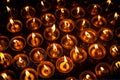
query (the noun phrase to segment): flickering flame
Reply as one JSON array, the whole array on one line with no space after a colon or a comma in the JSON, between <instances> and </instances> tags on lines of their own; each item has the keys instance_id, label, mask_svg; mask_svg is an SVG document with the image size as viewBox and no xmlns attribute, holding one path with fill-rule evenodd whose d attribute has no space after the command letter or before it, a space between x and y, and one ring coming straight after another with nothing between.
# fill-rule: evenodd
<instances>
[{"instance_id":1,"label":"flickering flame","mask_svg":"<svg viewBox=\"0 0 120 80\"><path fill-rule=\"evenodd\" d=\"M108 29L106 29L102 31L104 32L102 33L107 34L108 33Z\"/></svg>"},{"instance_id":2,"label":"flickering flame","mask_svg":"<svg viewBox=\"0 0 120 80\"><path fill-rule=\"evenodd\" d=\"M108 5L110 5L111 4L111 0L107 0Z\"/></svg>"},{"instance_id":3,"label":"flickering flame","mask_svg":"<svg viewBox=\"0 0 120 80\"><path fill-rule=\"evenodd\" d=\"M83 20L82 23L83 27L85 24L85 20Z\"/></svg>"},{"instance_id":4,"label":"flickering flame","mask_svg":"<svg viewBox=\"0 0 120 80\"><path fill-rule=\"evenodd\" d=\"M64 58L64 62L67 62L67 59L65 55Z\"/></svg>"},{"instance_id":5,"label":"flickering flame","mask_svg":"<svg viewBox=\"0 0 120 80\"><path fill-rule=\"evenodd\" d=\"M26 6L25 9L28 13L29 10L29 6Z\"/></svg>"},{"instance_id":6,"label":"flickering flame","mask_svg":"<svg viewBox=\"0 0 120 80\"><path fill-rule=\"evenodd\" d=\"M57 2L60 2L60 0L57 0Z\"/></svg>"},{"instance_id":7,"label":"flickering flame","mask_svg":"<svg viewBox=\"0 0 120 80\"><path fill-rule=\"evenodd\" d=\"M56 26L55 28L55 24L53 24L52 28L51 26L52 32L55 32Z\"/></svg>"},{"instance_id":8,"label":"flickering flame","mask_svg":"<svg viewBox=\"0 0 120 80\"><path fill-rule=\"evenodd\" d=\"M10 20L9 20L12 25L14 24L14 21L11 17Z\"/></svg>"},{"instance_id":9,"label":"flickering flame","mask_svg":"<svg viewBox=\"0 0 120 80\"><path fill-rule=\"evenodd\" d=\"M7 5L6 7L8 12L12 11L11 10Z\"/></svg>"},{"instance_id":10,"label":"flickering flame","mask_svg":"<svg viewBox=\"0 0 120 80\"><path fill-rule=\"evenodd\" d=\"M98 49L98 44L96 44L94 45L95 49Z\"/></svg>"},{"instance_id":11,"label":"flickering flame","mask_svg":"<svg viewBox=\"0 0 120 80\"><path fill-rule=\"evenodd\" d=\"M44 65L44 68L47 69L48 69L48 66Z\"/></svg>"},{"instance_id":12,"label":"flickering flame","mask_svg":"<svg viewBox=\"0 0 120 80\"><path fill-rule=\"evenodd\" d=\"M101 17L102 16L98 15L98 21L100 21Z\"/></svg>"},{"instance_id":13,"label":"flickering flame","mask_svg":"<svg viewBox=\"0 0 120 80\"><path fill-rule=\"evenodd\" d=\"M97 8L97 5L94 5L94 9Z\"/></svg>"},{"instance_id":14,"label":"flickering flame","mask_svg":"<svg viewBox=\"0 0 120 80\"><path fill-rule=\"evenodd\" d=\"M101 69L99 70L104 71L104 68L102 67L99 68Z\"/></svg>"},{"instance_id":15,"label":"flickering flame","mask_svg":"<svg viewBox=\"0 0 120 80\"><path fill-rule=\"evenodd\" d=\"M117 52L118 50L118 49L115 45L112 49L113 52Z\"/></svg>"},{"instance_id":16,"label":"flickering flame","mask_svg":"<svg viewBox=\"0 0 120 80\"><path fill-rule=\"evenodd\" d=\"M56 51L57 51L57 48L55 44L53 44L53 50Z\"/></svg>"},{"instance_id":17,"label":"flickering flame","mask_svg":"<svg viewBox=\"0 0 120 80\"><path fill-rule=\"evenodd\" d=\"M19 42L19 40L16 40L16 39L12 41L15 43Z\"/></svg>"},{"instance_id":18,"label":"flickering flame","mask_svg":"<svg viewBox=\"0 0 120 80\"><path fill-rule=\"evenodd\" d=\"M61 12L64 13L64 8L61 8Z\"/></svg>"},{"instance_id":19,"label":"flickering flame","mask_svg":"<svg viewBox=\"0 0 120 80\"><path fill-rule=\"evenodd\" d=\"M7 74L6 73L2 73L1 76L6 80L7 76Z\"/></svg>"},{"instance_id":20,"label":"flickering flame","mask_svg":"<svg viewBox=\"0 0 120 80\"><path fill-rule=\"evenodd\" d=\"M86 79L89 79L90 77L90 75L88 73L86 76Z\"/></svg>"},{"instance_id":21,"label":"flickering flame","mask_svg":"<svg viewBox=\"0 0 120 80\"><path fill-rule=\"evenodd\" d=\"M23 60L20 56L19 58L19 62L22 63L23 61Z\"/></svg>"},{"instance_id":22,"label":"flickering flame","mask_svg":"<svg viewBox=\"0 0 120 80\"><path fill-rule=\"evenodd\" d=\"M47 21L49 21L49 18L46 14L45 19Z\"/></svg>"},{"instance_id":23,"label":"flickering flame","mask_svg":"<svg viewBox=\"0 0 120 80\"><path fill-rule=\"evenodd\" d=\"M67 21L64 21L65 26L69 27L70 25L71 24Z\"/></svg>"},{"instance_id":24,"label":"flickering flame","mask_svg":"<svg viewBox=\"0 0 120 80\"><path fill-rule=\"evenodd\" d=\"M120 66L120 61L117 61L115 64L118 69Z\"/></svg>"},{"instance_id":25,"label":"flickering flame","mask_svg":"<svg viewBox=\"0 0 120 80\"><path fill-rule=\"evenodd\" d=\"M5 57L3 53L1 51L0 54L0 62L3 63L5 59Z\"/></svg>"},{"instance_id":26,"label":"flickering flame","mask_svg":"<svg viewBox=\"0 0 120 80\"><path fill-rule=\"evenodd\" d=\"M40 51L37 51L38 54L40 54Z\"/></svg>"},{"instance_id":27,"label":"flickering flame","mask_svg":"<svg viewBox=\"0 0 120 80\"><path fill-rule=\"evenodd\" d=\"M68 35L67 33L66 38L67 36L67 40L71 40L71 39Z\"/></svg>"},{"instance_id":28,"label":"flickering flame","mask_svg":"<svg viewBox=\"0 0 120 80\"><path fill-rule=\"evenodd\" d=\"M44 2L42 1L41 0L41 5L44 6Z\"/></svg>"},{"instance_id":29,"label":"flickering flame","mask_svg":"<svg viewBox=\"0 0 120 80\"><path fill-rule=\"evenodd\" d=\"M27 70L26 69L25 74L28 78L30 76L30 72Z\"/></svg>"},{"instance_id":30,"label":"flickering flame","mask_svg":"<svg viewBox=\"0 0 120 80\"><path fill-rule=\"evenodd\" d=\"M86 31L85 34L88 38L92 38L91 37L90 33Z\"/></svg>"},{"instance_id":31,"label":"flickering flame","mask_svg":"<svg viewBox=\"0 0 120 80\"><path fill-rule=\"evenodd\" d=\"M77 9L77 14L80 12L80 8L78 6Z\"/></svg>"},{"instance_id":32,"label":"flickering flame","mask_svg":"<svg viewBox=\"0 0 120 80\"><path fill-rule=\"evenodd\" d=\"M34 34L36 33L32 33L32 39L34 39L36 35Z\"/></svg>"},{"instance_id":33,"label":"flickering flame","mask_svg":"<svg viewBox=\"0 0 120 80\"><path fill-rule=\"evenodd\" d=\"M75 47L75 53L79 53L79 51L76 45Z\"/></svg>"},{"instance_id":34,"label":"flickering flame","mask_svg":"<svg viewBox=\"0 0 120 80\"><path fill-rule=\"evenodd\" d=\"M35 23L35 18L33 18L33 23Z\"/></svg>"},{"instance_id":35,"label":"flickering flame","mask_svg":"<svg viewBox=\"0 0 120 80\"><path fill-rule=\"evenodd\" d=\"M11 0L7 0L7 3L11 2L9 1Z\"/></svg>"},{"instance_id":36,"label":"flickering flame","mask_svg":"<svg viewBox=\"0 0 120 80\"><path fill-rule=\"evenodd\" d=\"M114 15L115 20L117 20L119 16L119 15L116 11Z\"/></svg>"}]
</instances>

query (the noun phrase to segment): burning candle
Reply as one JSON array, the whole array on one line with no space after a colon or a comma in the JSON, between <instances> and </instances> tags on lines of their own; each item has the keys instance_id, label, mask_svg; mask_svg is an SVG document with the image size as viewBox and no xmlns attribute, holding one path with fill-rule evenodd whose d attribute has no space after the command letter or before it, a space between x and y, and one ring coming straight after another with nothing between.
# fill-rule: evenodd
<instances>
[{"instance_id":1,"label":"burning candle","mask_svg":"<svg viewBox=\"0 0 120 80\"><path fill-rule=\"evenodd\" d=\"M30 30L37 30L41 27L41 23L42 24L40 19L35 17L33 18L31 18L26 21L26 27Z\"/></svg>"},{"instance_id":2,"label":"burning candle","mask_svg":"<svg viewBox=\"0 0 120 80\"><path fill-rule=\"evenodd\" d=\"M71 11L71 15L75 18L79 18L84 17L85 13L85 10L83 8L79 6L76 6L72 8Z\"/></svg>"},{"instance_id":3,"label":"burning candle","mask_svg":"<svg viewBox=\"0 0 120 80\"><path fill-rule=\"evenodd\" d=\"M34 33L29 34L27 38L27 43L32 47L37 47L41 45L42 45L43 41L43 39L42 35L36 32L32 32Z\"/></svg>"},{"instance_id":4,"label":"burning candle","mask_svg":"<svg viewBox=\"0 0 120 80\"><path fill-rule=\"evenodd\" d=\"M100 5L96 4L90 4L87 9L88 13L91 15L96 15L101 13L102 9Z\"/></svg>"},{"instance_id":5,"label":"burning candle","mask_svg":"<svg viewBox=\"0 0 120 80\"><path fill-rule=\"evenodd\" d=\"M97 78L95 74L91 71L84 71L80 74L79 79L82 80L97 80Z\"/></svg>"},{"instance_id":6,"label":"burning candle","mask_svg":"<svg viewBox=\"0 0 120 80\"><path fill-rule=\"evenodd\" d=\"M90 28L87 28L81 31L79 36L82 41L88 43L92 43L96 41L97 39L97 34L95 30Z\"/></svg>"},{"instance_id":7,"label":"burning candle","mask_svg":"<svg viewBox=\"0 0 120 80\"><path fill-rule=\"evenodd\" d=\"M63 53L63 49L61 45L57 43L54 43L50 44L47 48L47 52L49 57L52 58L56 59L57 58L61 57Z\"/></svg>"},{"instance_id":8,"label":"burning candle","mask_svg":"<svg viewBox=\"0 0 120 80\"><path fill-rule=\"evenodd\" d=\"M14 33L19 32L22 28L22 22L18 20L14 20L11 18L10 17L9 23L7 25L7 30L12 33Z\"/></svg>"},{"instance_id":9,"label":"burning candle","mask_svg":"<svg viewBox=\"0 0 120 80\"><path fill-rule=\"evenodd\" d=\"M98 63L95 68L95 72L98 77L102 77L103 76L104 77L111 73L111 68L109 64L107 63Z\"/></svg>"},{"instance_id":10,"label":"burning candle","mask_svg":"<svg viewBox=\"0 0 120 80\"><path fill-rule=\"evenodd\" d=\"M11 65L12 61L10 60L12 60L12 56L10 54L6 53L0 52L0 61L1 69L7 68L7 67Z\"/></svg>"},{"instance_id":11,"label":"burning candle","mask_svg":"<svg viewBox=\"0 0 120 80\"><path fill-rule=\"evenodd\" d=\"M102 17L104 16L96 15L98 16L94 16L91 20L92 23L95 27L99 28L104 27L107 23L106 18Z\"/></svg>"},{"instance_id":12,"label":"burning candle","mask_svg":"<svg viewBox=\"0 0 120 80\"><path fill-rule=\"evenodd\" d=\"M113 37L113 31L109 28L101 28L99 32L99 38L104 41L110 41Z\"/></svg>"},{"instance_id":13,"label":"burning candle","mask_svg":"<svg viewBox=\"0 0 120 80\"><path fill-rule=\"evenodd\" d=\"M18 54L14 57L13 62L13 64L16 69L22 69L26 68L29 64L29 59L27 55L23 54Z\"/></svg>"},{"instance_id":14,"label":"burning candle","mask_svg":"<svg viewBox=\"0 0 120 80\"><path fill-rule=\"evenodd\" d=\"M113 13L108 14L107 18L109 23L112 25L116 25L117 21L119 20L120 16L117 12Z\"/></svg>"},{"instance_id":15,"label":"burning candle","mask_svg":"<svg viewBox=\"0 0 120 80\"><path fill-rule=\"evenodd\" d=\"M54 41L58 39L60 35L60 31L57 29L55 24L54 23L52 27L47 27L44 31L44 35L45 39L50 41Z\"/></svg>"},{"instance_id":16,"label":"burning candle","mask_svg":"<svg viewBox=\"0 0 120 80\"><path fill-rule=\"evenodd\" d=\"M21 15L24 19L28 19L34 17L34 16L36 12L35 8L31 6L26 6L22 8L21 11Z\"/></svg>"},{"instance_id":17,"label":"burning candle","mask_svg":"<svg viewBox=\"0 0 120 80\"><path fill-rule=\"evenodd\" d=\"M23 70L20 75L20 80L38 80L38 75L35 69L31 68L27 68Z\"/></svg>"},{"instance_id":18,"label":"burning candle","mask_svg":"<svg viewBox=\"0 0 120 80\"><path fill-rule=\"evenodd\" d=\"M77 45L78 42L75 36L71 35L66 34L68 35L63 36L61 40L61 42L62 46L66 49L71 49L76 45Z\"/></svg>"},{"instance_id":19,"label":"burning candle","mask_svg":"<svg viewBox=\"0 0 120 80\"><path fill-rule=\"evenodd\" d=\"M102 44L98 43L93 43L95 44L91 44L88 49L88 52L90 56L94 59L99 60L105 57L106 53L106 49L105 48Z\"/></svg>"},{"instance_id":20,"label":"burning candle","mask_svg":"<svg viewBox=\"0 0 120 80\"><path fill-rule=\"evenodd\" d=\"M41 20L44 26L52 26L54 23L55 25L56 19L54 15L50 13L45 13L47 14L43 14L41 17Z\"/></svg>"},{"instance_id":21,"label":"burning candle","mask_svg":"<svg viewBox=\"0 0 120 80\"><path fill-rule=\"evenodd\" d=\"M78 80L74 77L68 77L64 80Z\"/></svg>"},{"instance_id":22,"label":"burning candle","mask_svg":"<svg viewBox=\"0 0 120 80\"><path fill-rule=\"evenodd\" d=\"M119 51L120 47L120 46L119 46L115 44L113 45L111 45L110 50L109 49L111 56L116 57L119 55L120 55Z\"/></svg>"},{"instance_id":23,"label":"burning candle","mask_svg":"<svg viewBox=\"0 0 120 80\"><path fill-rule=\"evenodd\" d=\"M114 61L113 60L111 67L113 72L117 72L120 68L120 60L119 59Z\"/></svg>"},{"instance_id":24,"label":"burning candle","mask_svg":"<svg viewBox=\"0 0 120 80\"><path fill-rule=\"evenodd\" d=\"M75 23L74 22L72 19L64 19L60 21L59 25L59 29L64 32L72 32L73 31L75 27Z\"/></svg>"},{"instance_id":25,"label":"burning candle","mask_svg":"<svg viewBox=\"0 0 120 80\"><path fill-rule=\"evenodd\" d=\"M26 46L26 42L24 38L21 36L17 36L13 37L10 41L10 48L15 51L20 51Z\"/></svg>"},{"instance_id":26,"label":"burning candle","mask_svg":"<svg viewBox=\"0 0 120 80\"><path fill-rule=\"evenodd\" d=\"M68 9L66 8L58 8L55 12L55 16L59 19L64 19L69 17L70 15L70 13Z\"/></svg>"},{"instance_id":27,"label":"burning candle","mask_svg":"<svg viewBox=\"0 0 120 80\"><path fill-rule=\"evenodd\" d=\"M38 74L40 77L45 78L49 78L53 76L55 71L55 67L54 66L51 62L47 61L42 61L38 66L37 68Z\"/></svg>"},{"instance_id":28,"label":"burning candle","mask_svg":"<svg viewBox=\"0 0 120 80\"><path fill-rule=\"evenodd\" d=\"M81 18L82 19L78 19L76 22L76 28L80 31L81 31L87 28L90 28L91 24L90 23L87 19Z\"/></svg>"},{"instance_id":29,"label":"burning candle","mask_svg":"<svg viewBox=\"0 0 120 80\"><path fill-rule=\"evenodd\" d=\"M9 46L7 45L9 45L9 41L8 37L4 36L0 36L0 51L2 51L6 50Z\"/></svg>"},{"instance_id":30,"label":"burning candle","mask_svg":"<svg viewBox=\"0 0 120 80\"><path fill-rule=\"evenodd\" d=\"M30 52L30 54L29 55L31 60L36 64L40 63L40 62L45 60L47 56L47 52L42 48L33 48Z\"/></svg>"},{"instance_id":31,"label":"burning candle","mask_svg":"<svg viewBox=\"0 0 120 80\"><path fill-rule=\"evenodd\" d=\"M79 49L76 45L75 48L73 48L70 52L70 57L73 61L77 63L81 63L85 61L87 57L87 53L84 49L80 48Z\"/></svg>"},{"instance_id":32,"label":"burning candle","mask_svg":"<svg viewBox=\"0 0 120 80\"><path fill-rule=\"evenodd\" d=\"M70 73L68 72L72 71L73 67L73 62L69 57L63 56L65 57L61 57L57 59L56 63L56 67L59 72L64 73Z\"/></svg>"}]
</instances>

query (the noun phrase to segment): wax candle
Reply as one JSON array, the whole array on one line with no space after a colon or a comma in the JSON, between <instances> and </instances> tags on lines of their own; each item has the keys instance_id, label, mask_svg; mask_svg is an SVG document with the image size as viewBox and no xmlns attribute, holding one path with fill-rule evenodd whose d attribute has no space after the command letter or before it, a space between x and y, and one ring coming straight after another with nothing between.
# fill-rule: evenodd
<instances>
[{"instance_id":1,"label":"wax candle","mask_svg":"<svg viewBox=\"0 0 120 80\"><path fill-rule=\"evenodd\" d=\"M65 56L58 58L56 62L56 67L59 72L64 73L70 73L68 72L72 71L73 67L73 62L69 57Z\"/></svg>"},{"instance_id":2,"label":"wax candle","mask_svg":"<svg viewBox=\"0 0 120 80\"><path fill-rule=\"evenodd\" d=\"M61 45L57 43L54 43L50 44L47 48L47 52L49 57L55 59L61 57L63 53L63 49Z\"/></svg>"},{"instance_id":3,"label":"wax candle","mask_svg":"<svg viewBox=\"0 0 120 80\"><path fill-rule=\"evenodd\" d=\"M53 76L55 71L55 67L54 66L51 62L47 61L42 61L37 67L38 75L43 78L49 78Z\"/></svg>"},{"instance_id":4,"label":"wax candle","mask_svg":"<svg viewBox=\"0 0 120 80\"><path fill-rule=\"evenodd\" d=\"M119 51L120 47L120 46L116 44L112 44L114 45L111 45L109 51L111 55L111 56L116 57L120 55Z\"/></svg>"},{"instance_id":5,"label":"wax candle","mask_svg":"<svg viewBox=\"0 0 120 80\"><path fill-rule=\"evenodd\" d=\"M93 43L95 44L91 44L88 49L88 52L90 56L94 59L99 60L105 57L106 53L106 49L105 48L102 44L98 43Z\"/></svg>"}]
</instances>

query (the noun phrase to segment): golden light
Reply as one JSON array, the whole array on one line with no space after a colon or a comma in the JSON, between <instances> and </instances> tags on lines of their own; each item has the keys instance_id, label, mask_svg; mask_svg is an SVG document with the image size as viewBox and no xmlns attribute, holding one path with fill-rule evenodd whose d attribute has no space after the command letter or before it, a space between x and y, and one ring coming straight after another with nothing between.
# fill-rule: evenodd
<instances>
[{"instance_id":1,"label":"golden light","mask_svg":"<svg viewBox=\"0 0 120 80\"><path fill-rule=\"evenodd\" d=\"M80 12L80 8L78 6L77 9L77 14Z\"/></svg>"},{"instance_id":2,"label":"golden light","mask_svg":"<svg viewBox=\"0 0 120 80\"><path fill-rule=\"evenodd\" d=\"M79 53L79 51L76 45L75 47L75 53Z\"/></svg>"},{"instance_id":3,"label":"golden light","mask_svg":"<svg viewBox=\"0 0 120 80\"><path fill-rule=\"evenodd\" d=\"M3 53L1 51L0 54L0 62L3 63L5 59L5 57Z\"/></svg>"},{"instance_id":4,"label":"golden light","mask_svg":"<svg viewBox=\"0 0 120 80\"><path fill-rule=\"evenodd\" d=\"M89 79L90 77L90 75L88 73L86 76L86 79Z\"/></svg>"},{"instance_id":5,"label":"golden light","mask_svg":"<svg viewBox=\"0 0 120 80\"><path fill-rule=\"evenodd\" d=\"M49 21L49 17L47 16L45 16L45 20L48 21Z\"/></svg>"},{"instance_id":6,"label":"golden light","mask_svg":"<svg viewBox=\"0 0 120 80\"><path fill-rule=\"evenodd\" d=\"M11 10L7 5L6 7L8 12L12 11Z\"/></svg>"},{"instance_id":7,"label":"golden light","mask_svg":"<svg viewBox=\"0 0 120 80\"><path fill-rule=\"evenodd\" d=\"M53 31L54 33L56 28L54 23L53 26L51 27L52 33Z\"/></svg>"},{"instance_id":8,"label":"golden light","mask_svg":"<svg viewBox=\"0 0 120 80\"><path fill-rule=\"evenodd\" d=\"M30 72L27 70L26 69L25 74L28 78L30 76Z\"/></svg>"},{"instance_id":9,"label":"golden light","mask_svg":"<svg viewBox=\"0 0 120 80\"><path fill-rule=\"evenodd\" d=\"M61 8L61 12L64 13L64 8Z\"/></svg>"},{"instance_id":10,"label":"golden light","mask_svg":"<svg viewBox=\"0 0 120 80\"><path fill-rule=\"evenodd\" d=\"M118 69L120 66L120 61L117 61L115 64L115 65Z\"/></svg>"},{"instance_id":11,"label":"golden light","mask_svg":"<svg viewBox=\"0 0 120 80\"><path fill-rule=\"evenodd\" d=\"M111 4L111 0L107 0L108 5L110 5Z\"/></svg>"},{"instance_id":12,"label":"golden light","mask_svg":"<svg viewBox=\"0 0 120 80\"><path fill-rule=\"evenodd\" d=\"M32 39L34 39L36 35L34 34L36 33L32 33Z\"/></svg>"},{"instance_id":13,"label":"golden light","mask_svg":"<svg viewBox=\"0 0 120 80\"><path fill-rule=\"evenodd\" d=\"M86 25L85 24L85 20L82 21L82 26Z\"/></svg>"},{"instance_id":14,"label":"golden light","mask_svg":"<svg viewBox=\"0 0 120 80\"><path fill-rule=\"evenodd\" d=\"M26 6L25 9L28 13L29 10L29 6Z\"/></svg>"},{"instance_id":15,"label":"golden light","mask_svg":"<svg viewBox=\"0 0 120 80\"><path fill-rule=\"evenodd\" d=\"M33 18L33 23L35 23L35 18Z\"/></svg>"},{"instance_id":16,"label":"golden light","mask_svg":"<svg viewBox=\"0 0 120 80\"><path fill-rule=\"evenodd\" d=\"M86 31L85 34L88 38L92 38L91 37L90 33Z\"/></svg>"},{"instance_id":17,"label":"golden light","mask_svg":"<svg viewBox=\"0 0 120 80\"><path fill-rule=\"evenodd\" d=\"M99 68L101 69L99 70L104 71L104 68L102 67Z\"/></svg>"},{"instance_id":18,"label":"golden light","mask_svg":"<svg viewBox=\"0 0 120 80\"><path fill-rule=\"evenodd\" d=\"M48 68L45 64L44 67L45 69L49 69Z\"/></svg>"},{"instance_id":19,"label":"golden light","mask_svg":"<svg viewBox=\"0 0 120 80\"><path fill-rule=\"evenodd\" d=\"M117 20L119 16L119 15L116 11L114 15L115 20Z\"/></svg>"},{"instance_id":20,"label":"golden light","mask_svg":"<svg viewBox=\"0 0 120 80\"><path fill-rule=\"evenodd\" d=\"M98 21L100 21L101 17L102 16L98 15Z\"/></svg>"},{"instance_id":21,"label":"golden light","mask_svg":"<svg viewBox=\"0 0 120 80\"><path fill-rule=\"evenodd\" d=\"M41 0L41 5L44 6L44 2L42 1Z\"/></svg>"},{"instance_id":22,"label":"golden light","mask_svg":"<svg viewBox=\"0 0 120 80\"><path fill-rule=\"evenodd\" d=\"M57 51L57 48L55 44L53 44L53 50L56 51Z\"/></svg>"},{"instance_id":23,"label":"golden light","mask_svg":"<svg viewBox=\"0 0 120 80\"><path fill-rule=\"evenodd\" d=\"M6 77L7 79L7 74L6 73L2 73L1 76L6 80L7 80Z\"/></svg>"},{"instance_id":24,"label":"golden light","mask_svg":"<svg viewBox=\"0 0 120 80\"><path fill-rule=\"evenodd\" d=\"M37 54L40 54L40 51L37 51Z\"/></svg>"},{"instance_id":25,"label":"golden light","mask_svg":"<svg viewBox=\"0 0 120 80\"><path fill-rule=\"evenodd\" d=\"M19 41L20 40L15 40L17 39L13 40L14 43L18 43Z\"/></svg>"},{"instance_id":26,"label":"golden light","mask_svg":"<svg viewBox=\"0 0 120 80\"><path fill-rule=\"evenodd\" d=\"M67 40L71 40L71 39L68 35L68 33L66 36Z\"/></svg>"},{"instance_id":27,"label":"golden light","mask_svg":"<svg viewBox=\"0 0 120 80\"><path fill-rule=\"evenodd\" d=\"M64 23L66 27L70 27L70 23L68 21L64 21Z\"/></svg>"},{"instance_id":28,"label":"golden light","mask_svg":"<svg viewBox=\"0 0 120 80\"><path fill-rule=\"evenodd\" d=\"M64 58L64 62L67 62L67 59L65 55Z\"/></svg>"},{"instance_id":29,"label":"golden light","mask_svg":"<svg viewBox=\"0 0 120 80\"><path fill-rule=\"evenodd\" d=\"M112 49L113 52L117 52L118 50L118 49L115 45Z\"/></svg>"},{"instance_id":30,"label":"golden light","mask_svg":"<svg viewBox=\"0 0 120 80\"><path fill-rule=\"evenodd\" d=\"M11 2L9 1L11 0L7 0L7 3Z\"/></svg>"},{"instance_id":31,"label":"golden light","mask_svg":"<svg viewBox=\"0 0 120 80\"><path fill-rule=\"evenodd\" d=\"M98 49L98 44L96 44L94 45L95 49Z\"/></svg>"},{"instance_id":32,"label":"golden light","mask_svg":"<svg viewBox=\"0 0 120 80\"><path fill-rule=\"evenodd\" d=\"M10 20L9 20L12 25L14 24L14 21L11 17Z\"/></svg>"},{"instance_id":33,"label":"golden light","mask_svg":"<svg viewBox=\"0 0 120 80\"><path fill-rule=\"evenodd\" d=\"M97 8L97 5L94 5L94 9Z\"/></svg>"},{"instance_id":34,"label":"golden light","mask_svg":"<svg viewBox=\"0 0 120 80\"><path fill-rule=\"evenodd\" d=\"M23 63L23 59L20 57L19 58L19 62L22 63Z\"/></svg>"},{"instance_id":35,"label":"golden light","mask_svg":"<svg viewBox=\"0 0 120 80\"><path fill-rule=\"evenodd\" d=\"M57 2L60 2L60 0L57 0Z\"/></svg>"},{"instance_id":36,"label":"golden light","mask_svg":"<svg viewBox=\"0 0 120 80\"><path fill-rule=\"evenodd\" d=\"M108 33L108 29L106 29L102 31L104 32L102 33L107 34Z\"/></svg>"}]
</instances>

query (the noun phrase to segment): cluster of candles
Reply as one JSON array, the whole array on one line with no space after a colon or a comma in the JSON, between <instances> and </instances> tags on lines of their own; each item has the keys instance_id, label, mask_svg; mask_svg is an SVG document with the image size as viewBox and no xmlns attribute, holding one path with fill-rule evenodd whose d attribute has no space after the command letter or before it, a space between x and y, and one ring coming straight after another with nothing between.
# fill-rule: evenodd
<instances>
[{"instance_id":1,"label":"cluster of candles","mask_svg":"<svg viewBox=\"0 0 120 80\"><path fill-rule=\"evenodd\" d=\"M20 76L20 80L37 80L38 76L42 78L51 78L55 73L57 71L62 74L66 74L71 72L74 68L76 65L74 64L80 64L85 63L85 61L89 58L95 61L99 61L103 59L108 55L109 55L113 58L119 57L120 53L120 47L117 43L113 43L108 49L107 44L108 43L114 40L114 36L115 36L120 39L120 31L119 33L120 28L118 28L114 30L110 27L108 26L115 26L120 17L120 14L116 12L108 14L106 19L101 13L103 9L99 4L91 4L87 7L87 11L82 7L76 4L74 6L73 5L71 10L67 9L65 6L66 4L64 0L56 0L56 4L55 14L47 12L48 11L52 8L50 3L46 0L41 0L38 4L41 13L44 13L39 17L41 18L35 17L36 11L34 7L28 5L22 8L20 13L22 18L26 21L25 23L21 21L16 19L17 14L17 10L16 9L12 7L6 6L7 13L9 16L9 20L6 26L7 31L11 33L12 34L21 33L25 26L28 29L26 30L31 32L26 38L20 35L14 36L9 40L9 38L5 35L0 35L0 64L1 68L5 71L1 71L0 75L0 79L7 80L11 80L16 78L15 75L14 71L10 70L5 70L11 66L13 66L16 70L20 70L21 71ZM82 80L97 80L97 78L106 76L119 69L120 65L120 59L114 61L110 64L106 62L99 62L95 67L95 73L91 70L85 70L82 72L80 72L79 79ZM6 52L10 48L12 52L13 51L17 53L14 57L15 58L11 58L13 57L10 52ZM26 49L28 46L32 48L29 52L23 53L22 51ZM77 80L77 78L73 76L69 76L71 77L66 78L66 80ZM88 14L92 16L90 19L84 18L88 10ZM29 66L29 65L32 61L37 68L36 69ZM107 10L109 9L109 5L112 5L111 4L110 0L107 0L108 7L105 9ZM45 46L48 45L46 49L40 46ZM42 29L43 33L39 32L40 29ZM6 0L8 4L11 0Z\"/></svg>"}]
</instances>

